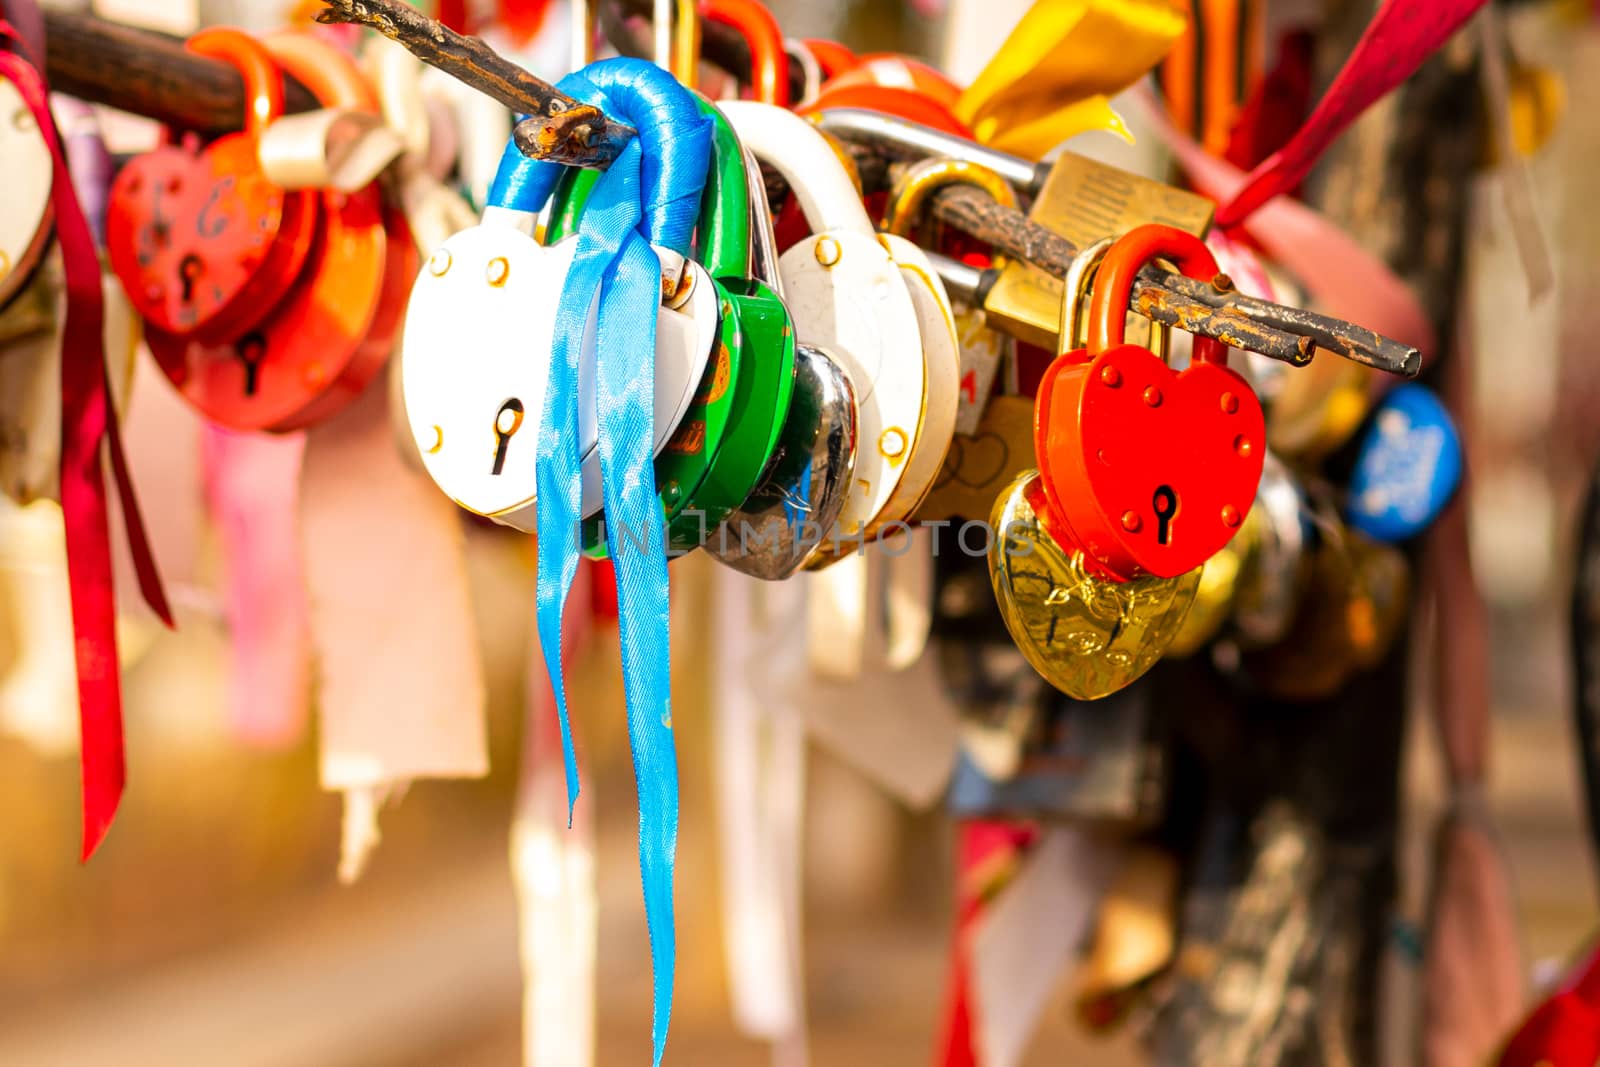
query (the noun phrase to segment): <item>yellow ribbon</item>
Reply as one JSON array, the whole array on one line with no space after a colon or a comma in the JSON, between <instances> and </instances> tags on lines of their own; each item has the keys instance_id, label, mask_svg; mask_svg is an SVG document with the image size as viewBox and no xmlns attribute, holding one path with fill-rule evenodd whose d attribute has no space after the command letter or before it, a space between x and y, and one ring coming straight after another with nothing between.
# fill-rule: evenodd
<instances>
[{"instance_id":1,"label":"yellow ribbon","mask_svg":"<svg viewBox=\"0 0 1600 1067\"><path fill-rule=\"evenodd\" d=\"M1108 130L1131 142L1132 136L1110 103L1110 97L1138 81L1160 61L1184 32L1188 21L1187 6L1179 0L1037 0L957 103L957 116L971 127L977 140L1000 150L1037 159L1074 135L1094 129Z\"/></svg>"}]
</instances>

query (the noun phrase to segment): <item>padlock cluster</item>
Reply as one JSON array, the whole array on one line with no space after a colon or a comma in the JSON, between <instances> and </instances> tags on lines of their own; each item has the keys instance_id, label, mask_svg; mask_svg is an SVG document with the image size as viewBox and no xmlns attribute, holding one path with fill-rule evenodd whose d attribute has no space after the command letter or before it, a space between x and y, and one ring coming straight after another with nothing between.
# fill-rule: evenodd
<instances>
[{"instance_id":1,"label":"padlock cluster","mask_svg":"<svg viewBox=\"0 0 1600 1067\"><path fill-rule=\"evenodd\" d=\"M1297 279L1238 217L1217 228L1208 196L1064 151L1043 162L1001 150L1045 135L981 107L939 71L906 56L858 55L834 41L790 40L758 0L684 0L656 58L594 57L595 27L579 3L575 54L551 106L514 126L500 96L491 123L432 122L415 83L311 33L203 30L185 48L236 68L245 88L244 129L211 138L175 126L114 176L100 236L118 284L74 328L104 334L91 388L73 386L74 347L57 304L72 225L52 252L52 145L25 121L0 122L0 153L20 159L0 222L0 336L19 407L47 380L67 424L0 448L0 482L16 501L58 495L76 541L75 609L100 638L79 644L87 852L104 832L122 789L120 694L97 666L116 653L100 447L105 434L147 599L167 616L127 483L114 423L131 379L139 329L166 381L214 428L307 436L306 480L330 499L330 447L374 463L372 425L383 423L382 460L396 460L372 510L425 496L448 520L433 544L459 564L462 513L537 538L536 624L564 759L569 808L578 799L578 762L566 684L569 595L596 560L614 577L628 728L638 786L641 870L654 973L656 1062L665 1046L675 951L673 877L678 821L669 561L704 554L744 605L770 594L789 620L812 702L851 685L883 701L930 659L966 716L950 805L960 815L1050 806L1021 796L1025 751L1016 706L1132 706L1157 663L1201 657L1230 690L1294 702L1325 699L1385 659L1407 621L1411 564L1405 551L1448 507L1462 476L1462 447L1444 405L1426 388L1340 358L1365 349L1293 349L1238 307L1275 308ZM707 86L696 49L702 19L743 37L753 67ZM286 116L286 79L312 91L321 110ZM950 195L991 227L951 226ZM0 117L26 101L0 77ZM1016 254L1047 237L1054 260ZM1107 746L1139 747L1142 725ZM575 106L598 118L572 134ZM1029 240L984 239L1009 226Z\"/></svg>"},{"instance_id":2,"label":"padlock cluster","mask_svg":"<svg viewBox=\"0 0 1600 1067\"><path fill-rule=\"evenodd\" d=\"M145 339L166 377L208 420L231 429L285 431L307 427L343 409L382 369L396 338L418 255L404 217L373 182L351 189L327 188L324 179L299 173L285 154L296 134L282 124L285 73L313 89L322 105L376 116L379 99L349 54L312 36L288 31L257 40L239 31L217 28L191 36L187 48L237 67L247 90L246 128L206 143L174 131L163 146L135 158L121 169L112 187L106 223L108 255L129 299L146 323ZM307 143L302 129L301 148L322 151L320 142Z\"/></svg>"}]
</instances>

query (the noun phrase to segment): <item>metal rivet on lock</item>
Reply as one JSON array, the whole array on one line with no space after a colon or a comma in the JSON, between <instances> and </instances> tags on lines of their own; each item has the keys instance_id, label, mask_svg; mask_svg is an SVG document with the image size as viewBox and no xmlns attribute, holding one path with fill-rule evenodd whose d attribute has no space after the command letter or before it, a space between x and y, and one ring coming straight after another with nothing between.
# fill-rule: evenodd
<instances>
[{"instance_id":1,"label":"metal rivet on lock","mask_svg":"<svg viewBox=\"0 0 1600 1067\"><path fill-rule=\"evenodd\" d=\"M1224 524L1229 527L1237 527L1242 519L1237 508L1231 505L1224 505L1221 510L1221 518Z\"/></svg>"},{"instance_id":2,"label":"metal rivet on lock","mask_svg":"<svg viewBox=\"0 0 1600 1067\"><path fill-rule=\"evenodd\" d=\"M1123 513L1121 519L1121 523L1124 529L1131 533L1137 533L1142 527L1142 521L1136 512L1130 510Z\"/></svg>"},{"instance_id":3,"label":"metal rivet on lock","mask_svg":"<svg viewBox=\"0 0 1600 1067\"><path fill-rule=\"evenodd\" d=\"M906 450L908 442L907 437L903 430L898 427L891 427L881 434L879 442L879 450L885 456L892 459L902 456Z\"/></svg>"},{"instance_id":4,"label":"metal rivet on lock","mask_svg":"<svg viewBox=\"0 0 1600 1067\"><path fill-rule=\"evenodd\" d=\"M1143 394L1143 399L1146 405L1153 408L1158 406L1162 403L1163 397L1161 392L1156 386L1148 386Z\"/></svg>"},{"instance_id":5,"label":"metal rivet on lock","mask_svg":"<svg viewBox=\"0 0 1600 1067\"><path fill-rule=\"evenodd\" d=\"M1254 451L1254 446L1250 439L1244 435L1238 435L1234 441L1234 451L1242 458L1249 458Z\"/></svg>"},{"instance_id":6,"label":"metal rivet on lock","mask_svg":"<svg viewBox=\"0 0 1600 1067\"><path fill-rule=\"evenodd\" d=\"M1115 388L1121 384L1121 376L1119 371L1113 366L1108 365L1102 368L1100 375L1101 382L1108 387Z\"/></svg>"},{"instance_id":7,"label":"metal rivet on lock","mask_svg":"<svg viewBox=\"0 0 1600 1067\"><path fill-rule=\"evenodd\" d=\"M506 257L500 256L490 260L486 269L486 279L489 285L496 287L504 287L509 277L509 263Z\"/></svg>"},{"instance_id":8,"label":"metal rivet on lock","mask_svg":"<svg viewBox=\"0 0 1600 1067\"><path fill-rule=\"evenodd\" d=\"M814 255L819 264L826 268L832 268L842 259L842 249L838 241L831 237L824 236L817 241L814 247Z\"/></svg>"},{"instance_id":9,"label":"metal rivet on lock","mask_svg":"<svg viewBox=\"0 0 1600 1067\"><path fill-rule=\"evenodd\" d=\"M431 255L428 266L430 273L435 276L444 276L452 265L452 257L449 249L440 247Z\"/></svg>"},{"instance_id":10,"label":"metal rivet on lock","mask_svg":"<svg viewBox=\"0 0 1600 1067\"><path fill-rule=\"evenodd\" d=\"M1220 405L1223 412L1227 414L1234 414L1238 412L1240 403L1237 395L1231 392L1224 392L1221 396L1220 401Z\"/></svg>"}]
</instances>

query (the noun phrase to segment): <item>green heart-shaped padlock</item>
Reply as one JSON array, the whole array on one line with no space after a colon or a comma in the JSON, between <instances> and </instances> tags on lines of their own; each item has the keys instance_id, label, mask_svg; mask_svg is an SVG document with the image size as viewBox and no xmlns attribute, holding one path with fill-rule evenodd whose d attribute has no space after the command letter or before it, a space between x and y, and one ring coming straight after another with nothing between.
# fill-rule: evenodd
<instances>
[{"instance_id":1,"label":"green heart-shaped padlock","mask_svg":"<svg viewBox=\"0 0 1600 1067\"><path fill-rule=\"evenodd\" d=\"M795 341L793 323L782 300L764 284L749 277L750 207L744 151L730 125L714 106L702 99L701 109L714 120L713 161L705 188L696 241L696 256L715 281L721 318L718 351L708 360L704 378L686 415L654 465L658 490L665 512L669 545L674 551L689 551L717 533L722 520L747 499L775 452L794 389ZM599 172L574 168L565 177L555 192L546 241L552 243L576 232L581 212ZM605 558L606 546L601 515L584 521L584 552L594 558Z\"/></svg>"}]
</instances>

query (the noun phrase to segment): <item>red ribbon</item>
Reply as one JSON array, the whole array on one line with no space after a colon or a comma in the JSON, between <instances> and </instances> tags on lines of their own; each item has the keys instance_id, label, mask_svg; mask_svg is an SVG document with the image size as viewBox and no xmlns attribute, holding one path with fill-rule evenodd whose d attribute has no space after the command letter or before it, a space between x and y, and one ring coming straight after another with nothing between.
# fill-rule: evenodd
<instances>
[{"instance_id":1,"label":"red ribbon","mask_svg":"<svg viewBox=\"0 0 1600 1067\"><path fill-rule=\"evenodd\" d=\"M1370 106L1412 75L1426 58L1484 4L1485 0L1386 0L1313 113L1288 144L1258 165L1233 199L1216 213L1215 224L1221 228L1237 225L1268 200L1300 184L1329 145Z\"/></svg>"},{"instance_id":2,"label":"red ribbon","mask_svg":"<svg viewBox=\"0 0 1600 1067\"><path fill-rule=\"evenodd\" d=\"M1574 971L1557 991L1537 1007L1512 1036L1496 1062L1501 1067L1592 1067L1600 1058L1600 951L1591 947Z\"/></svg>"},{"instance_id":3,"label":"red ribbon","mask_svg":"<svg viewBox=\"0 0 1600 1067\"><path fill-rule=\"evenodd\" d=\"M996 889L996 872L1015 865L1017 856L1031 846L1037 834L1031 825L1015 821L966 820L958 824L958 856L955 891L957 925L952 937L950 965L944 1015L935 1058L936 1067L980 1067L975 1043L978 1007L973 1000L971 942Z\"/></svg>"},{"instance_id":4,"label":"red ribbon","mask_svg":"<svg viewBox=\"0 0 1600 1067\"><path fill-rule=\"evenodd\" d=\"M60 496L63 509L80 706L83 826L82 859L86 861L103 839L118 807L126 779L108 513L101 455L101 441L107 442L133 561L145 601L170 628L173 622L136 502L111 405L103 345L103 295L99 262L93 239L70 180L58 133L48 106L48 88L40 71L20 54L0 52L0 75L14 83L33 116L53 158L54 172L51 196L68 293L61 364L61 404ZM11 24L0 18L0 40L23 44Z\"/></svg>"}]
</instances>

